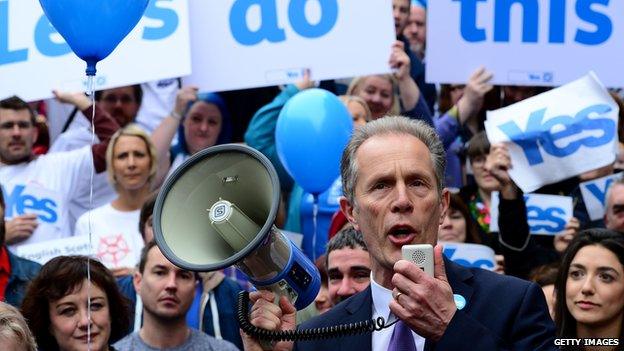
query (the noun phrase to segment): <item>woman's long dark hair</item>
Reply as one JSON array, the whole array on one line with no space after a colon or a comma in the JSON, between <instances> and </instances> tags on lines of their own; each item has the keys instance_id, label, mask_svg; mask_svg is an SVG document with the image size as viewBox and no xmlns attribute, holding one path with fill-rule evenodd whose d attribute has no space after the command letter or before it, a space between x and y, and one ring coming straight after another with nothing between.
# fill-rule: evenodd
<instances>
[{"instance_id":1,"label":"woman's long dark hair","mask_svg":"<svg viewBox=\"0 0 624 351\"><path fill-rule=\"evenodd\" d=\"M621 264L624 266L624 234L612 230L595 228L582 231L570 244L564 254L555 286L556 290L555 322L557 329L557 336L561 338L577 338L577 323L567 307L566 300L566 284L569 273L570 266L572 261L580 249L586 246L597 245L604 247L615 254ZM624 328L621 329L619 338L624 340Z\"/></svg>"}]
</instances>

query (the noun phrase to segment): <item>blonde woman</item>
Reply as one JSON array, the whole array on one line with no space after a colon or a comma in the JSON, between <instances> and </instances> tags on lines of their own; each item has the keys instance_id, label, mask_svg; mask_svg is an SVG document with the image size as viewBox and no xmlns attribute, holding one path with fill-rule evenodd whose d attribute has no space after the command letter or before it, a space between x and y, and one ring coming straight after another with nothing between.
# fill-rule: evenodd
<instances>
[{"instance_id":1,"label":"blonde woman","mask_svg":"<svg viewBox=\"0 0 624 351\"><path fill-rule=\"evenodd\" d=\"M33 336L24 318L16 308L4 302L0 302L0 345L2 345L3 350L22 351L37 351L37 346Z\"/></svg>"},{"instance_id":2,"label":"blonde woman","mask_svg":"<svg viewBox=\"0 0 624 351\"><path fill-rule=\"evenodd\" d=\"M157 171L157 158L155 148L148 134L136 125L131 124L118 131L112 138L108 146L106 156L108 177L109 181L116 190L117 196L112 202L84 214L77 220L75 235L87 235L91 232L91 240L94 253L116 276L129 274L140 258L140 252L144 244L138 229L140 210L143 204L150 194L151 186Z\"/></svg>"}]
</instances>

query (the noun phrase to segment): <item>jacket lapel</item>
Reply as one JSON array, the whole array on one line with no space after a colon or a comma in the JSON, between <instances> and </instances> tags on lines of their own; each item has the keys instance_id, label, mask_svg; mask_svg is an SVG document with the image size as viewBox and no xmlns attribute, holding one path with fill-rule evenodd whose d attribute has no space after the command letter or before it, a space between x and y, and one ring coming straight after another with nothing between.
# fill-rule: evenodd
<instances>
[{"instance_id":1,"label":"jacket lapel","mask_svg":"<svg viewBox=\"0 0 624 351\"><path fill-rule=\"evenodd\" d=\"M355 323L372 319L372 294L370 286L367 289L358 294L354 295L351 299L347 301L343 307L346 313L343 322L346 323ZM344 338L334 339L340 343L335 349L338 350L347 350L370 351L372 350L372 333L364 333Z\"/></svg>"},{"instance_id":2,"label":"jacket lapel","mask_svg":"<svg viewBox=\"0 0 624 351\"><path fill-rule=\"evenodd\" d=\"M473 290L472 286L468 283L472 278L473 276L469 269L456 264L444 257L445 268L448 281L452 289L454 295L459 295L463 297L467 303L465 308L470 306ZM427 339L425 345L425 351L433 351L436 344Z\"/></svg>"}]
</instances>

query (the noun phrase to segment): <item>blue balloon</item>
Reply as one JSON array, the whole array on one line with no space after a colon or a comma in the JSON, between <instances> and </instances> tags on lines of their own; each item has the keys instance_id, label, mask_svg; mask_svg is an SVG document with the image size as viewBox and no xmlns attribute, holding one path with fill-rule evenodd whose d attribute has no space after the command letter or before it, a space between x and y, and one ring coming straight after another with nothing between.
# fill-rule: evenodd
<instances>
[{"instance_id":1,"label":"blue balloon","mask_svg":"<svg viewBox=\"0 0 624 351\"><path fill-rule=\"evenodd\" d=\"M92 76L96 74L96 63L107 57L130 32L136 25L141 18L150 0L39 0L44 12L51 23L68 44L74 53L87 63L86 74Z\"/></svg>"},{"instance_id":2,"label":"blue balloon","mask_svg":"<svg viewBox=\"0 0 624 351\"><path fill-rule=\"evenodd\" d=\"M334 95L326 90L318 89L308 89L292 97L284 106L278 118L276 129L276 146L279 158L287 171L302 188L308 192L317 195L328 189L339 175L339 170L341 154L353 131L353 123L351 115L343 103Z\"/></svg>"}]
</instances>

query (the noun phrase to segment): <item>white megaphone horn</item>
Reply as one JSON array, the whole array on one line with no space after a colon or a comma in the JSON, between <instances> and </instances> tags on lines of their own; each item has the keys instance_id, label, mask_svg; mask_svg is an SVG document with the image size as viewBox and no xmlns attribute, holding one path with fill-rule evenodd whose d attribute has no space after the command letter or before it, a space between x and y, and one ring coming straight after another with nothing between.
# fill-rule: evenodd
<instances>
[{"instance_id":1,"label":"white megaphone horn","mask_svg":"<svg viewBox=\"0 0 624 351\"><path fill-rule=\"evenodd\" d=\"M249 147L236 144L227 144L205 149L192 156L173 172L164 184L157 198L153 214L155 239L163 254L174 264L182 268L195 271L214 271L233 265L242 271L257 288L273 291L290 299L298 310L313 302L320 288L320 275L313 263L280 231L274 225L280 199L280 187L276 172L269 160L259 152Z\"/></svg>"}]
</instances>

